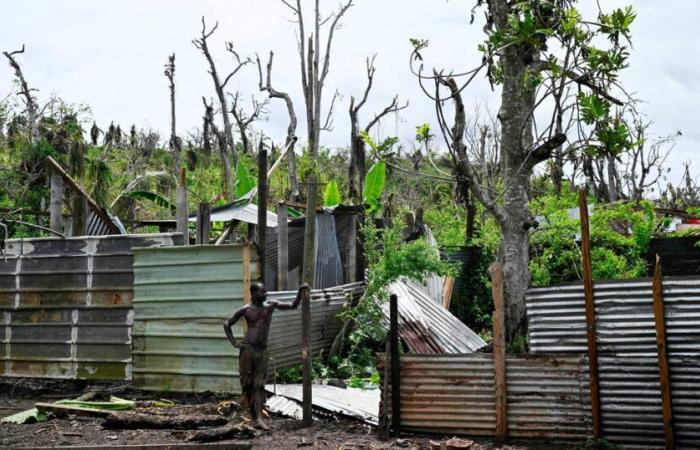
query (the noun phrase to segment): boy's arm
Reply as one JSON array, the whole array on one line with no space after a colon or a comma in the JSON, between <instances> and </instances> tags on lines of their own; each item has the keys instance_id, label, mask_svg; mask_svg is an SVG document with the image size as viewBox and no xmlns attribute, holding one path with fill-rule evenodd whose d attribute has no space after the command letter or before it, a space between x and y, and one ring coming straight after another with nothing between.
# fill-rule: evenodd
<instances>
[{"instance_id":1,"label":"boy's arm","mask_svg":"<svg viewBox=\"0 0 700 450\"><path fill-rule=\"evenodd\" d=\"M230 317L224 321L224 329L226 336L232 345L234 347L238 348L241 346L237 342L233 334L231 327L243 316L246 306L244 306L238 310Z\"/></svg>"},{"instance_id":2,"label":"boy's arm","mask_svg":"<svg viewBox=\"0 0 700 450\"><path fill-rule=\"evenodd\" d=\"M283 310L296 309L304 296L310 296L310 288L308 284L304 283L300 287L297 293L297 295L294 301L290 303L291 302L270 301L269 303L278 309Z\"/></svg>"}]
</instances>

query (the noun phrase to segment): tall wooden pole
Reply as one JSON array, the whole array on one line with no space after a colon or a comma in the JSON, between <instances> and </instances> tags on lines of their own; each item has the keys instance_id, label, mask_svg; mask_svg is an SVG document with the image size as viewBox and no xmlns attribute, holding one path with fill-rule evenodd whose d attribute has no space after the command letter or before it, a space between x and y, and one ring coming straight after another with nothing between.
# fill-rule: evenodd
<instances>
[{"instance_id":1,"label":"tall wooden pole","mask_svg":"<svg viewBox=\"0 0 700 450\"><path fill-rule=\"evenodd\" d=\"M288 223L288 213L287 206L282 203L277 204L278 228L278 239L277 246L278 268L278 290L283 291L288 289Z\"/></svg>"},{"instance_id":2,"label":"tall wooden pole","mask_svg":"<svg viewBox=\"0 0 700 450\"><path fill-rule=\"evenodd\" d=\"M601 427L600 402L599 393L599 378L597 346L596 341L596 318L594 298L593 277L592 273L588 207L585 188L579 191L579 200L581 227L582 259L586 315L590 387L590 393L592 413L593 429L593 438L598 439L602 438Z\"/></svg>"},{"instance_id":3,"label":"tall wooden pole","mask_svg":"<svg viewBox=\"0 0 700 450\"><path fill-rule=\"evenodd\" d=\"M211 210L209 203L200 203L198 207L197 219L196 242L197 245L207 245L209 241L210 222Z\"/></svg>"},{"instance_id":4,"label":"tall wooden pole","mask_svg":"<svg viewBox=\"0 0 700 450\"><path fill-rule=\"evenodd\" d=\"M311 385L312 371L310 341L310 324L311 320L310 303L310 292L302 297L302 357L303 399L303 426L310 426L312 423L312 389Z\"/></svg>"},{"instance_id":5,"label":"tall wooden pole","mask_svg":"<svg viewBox=\"0 0 700 450\"><path fill-rule=\"evenodd\" d=\"M184 245L189 245L188 218L188 194L186 186L186 170L184 167L179 169L178 178L178 183L176 193L176 219L177 226L176 231L184 236Z\"/></svg>"},{"instance_id":6,"label":"tall wooden pole","mask_svg":"<svg viewBox=\"0 0 700 450\"><path fill-rule=\"evenodd\" d=\"M497 443L501 444L505 442L508 434L507 411L507 390L506 367L505 319L504 289L503 270L501 263L493 263L489 269L492 281L492 293L494 304L494 310L492 319L493 325L492 355L494 367L496 427L495 436Z\"/></svg>"},{"instance_id":7,"label":"tall wooden pole","mask_svg":"<svg viewBox=\"0 0 700 450\"><path fill-rule=\"evenodd\" d=\"M64 190L63 180L62 176L54 171L52 173L50 180L51 185L50 194L50 228L57 233L61 233L63 228L62 217L63 196Z\"/></svg>"},{"instance_id":8,"label":"tall wooden pole","mask_svg":"<svg viewBox=\"0 0 700 450\"><path fill-rule=\"evenodd\" d=\"M391 369L392 425L392 432L393 436L399 436L401 431L401 413L400 390L400 363L399 346L398 319L398 300L396 294L391 294L390 299L390 337Z\"/></svg>"},{"instance_id":9,"label":"tall wooden pole","mask_svg":"<svg viewBox=\"0 0 700 450\"><path fill-rule=\"evenodd\" d=\"M266 280L266 257L265 259L266 247L267 219L267 195L268 191L267 184L267 150L263 148L262 140L261 138L258 151L258 206L257 229L257 242L260 272L260 280L264 283Z\"/></svg>"},{"instance_id":10,"label":"tall wooden pole","mask_svg":"<svg viewBox=\"0 0 700 450\"><path fill-rule=\"evenodd\" d=\"M653 282L653 298L659 372L665 440L667 450L675 449L675 440L672 407L672 396L667 353L665 317L663 291L662 274L660 259L657 254Z\"/></svg>"}]
</instances>

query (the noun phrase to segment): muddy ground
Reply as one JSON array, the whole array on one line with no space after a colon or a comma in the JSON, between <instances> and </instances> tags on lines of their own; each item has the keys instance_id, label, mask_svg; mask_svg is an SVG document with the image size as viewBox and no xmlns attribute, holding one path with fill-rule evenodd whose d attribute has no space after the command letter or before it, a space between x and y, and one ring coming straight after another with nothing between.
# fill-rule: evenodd
<instances>
[{"instance_id":1,"label":"muddy ground","mask_svg":"<svg viewBox=\"0 0 700 450\"><path fill-rule=\"evenodd\" d=\"M385 442L379 441L375 429L361 422L340 417L327 416L317 418L311 428L303 428L297 420L271 414L267 419L270 431L257 430L252 438L218 441L222 443L251 443L253 449L334 449L430 449L430 441L450 437L404 435L402 439ZM104 399L111 394L134 400L142 400L162 398L175 401L178 405L168 408L148 408L140 410L155 414L181 414L196 413L225 415L231 424L240 423L242 419L241 414L235 404L222 407L222 402L239 400L212 395L197 395L157 394L132 390L129 385L101 384L88 385L74 382L4 379L0 379L0 418L34 407L35 402L52 402L59 399L74 398L85 392L97 390ZM56 417L46 422L20 425L0 423L0 448L23 448L81 446L113 446L143 444L184 444L193 431L170 430L111 430L102 428L102 418L72 416ZM550 448L568 448L560 445L517 445L501 447L505 449ZM480 441L470 447L475 450L500 448L487 441Z\"/></svg>"}]
</instances>

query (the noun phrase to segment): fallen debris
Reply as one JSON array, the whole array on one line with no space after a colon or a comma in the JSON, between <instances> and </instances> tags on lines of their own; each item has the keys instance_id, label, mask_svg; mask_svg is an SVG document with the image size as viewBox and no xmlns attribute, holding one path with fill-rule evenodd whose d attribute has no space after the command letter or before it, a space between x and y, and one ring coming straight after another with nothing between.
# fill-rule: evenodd
<instances>
[{"instance_id":1,"label":"fallen debris","mask_svg":"<svg viewBox=\"0 0 700 450\"><path fill-rule=\"evenodd\" d=\"M255 436L255 431L253 427L243 422L237 424L229 425L217 428L202 430L196 432L187 440L197 442L210 442L235 438L251 438Z\"/></svg>"},{"instance_id":2,"label":"fallen debris","mask_svg":"<svg viewBox=\"0 0 700 450\"><path fill-rule=\"evenodd\" d=\"M23 424L31 424L45 421L49 419L52 414L48 412L39 411L37 408L33 408L6 417L0 420L0 422L6 423Z\"/></svg>"},{"instance_id":3,"label":"fallen debris","mask_svg":"<svg viewBox=\"0 0 700 450\"><path fill-rule=\"evenodd\" d=\"M70 414L82 416L87 416L100 417L104 418L109 416L111 412L107 410L66 405L55 403L36 403L35 407L40 412L50 412L58 414Z\"/></svg>"},{"instance_id":4,"label":"fallen debris","mask_svg":"<svg viewBox=\"0 0 700 450\"><path fill-rule=\"evenodd\" d=\"M453 438L445 441L436 441L430 440L431 450L458 450L467 449L471 447L474 442L473 440L463 439L457 438Z\"/></svg>"},{"instance_id":5,"label":"fallen debris","mask_svg":"<svg viewBox=\"0 0 700 450\"><path fill-rule=\"evenodd\" d=\"M303 416L303 411L301 406L297 403L284 397L275 395L267 399L265 407L270 412L293 418L297 420L302 420Z\"/></svg>"},{"instance_id":6,"label":"fallen debris","mask_svg":"<svg viewBox=\"0 0 700 450\"><path fill-rule=\"evenodd\" d=\"M117 412L109 414L103 424L103 427L109 429L174 429L189 430L206 426L217 426L224 425L228 422L225 417L214 415L162 415L146 414L130 412Z\"/></svg>"}]
</instances>

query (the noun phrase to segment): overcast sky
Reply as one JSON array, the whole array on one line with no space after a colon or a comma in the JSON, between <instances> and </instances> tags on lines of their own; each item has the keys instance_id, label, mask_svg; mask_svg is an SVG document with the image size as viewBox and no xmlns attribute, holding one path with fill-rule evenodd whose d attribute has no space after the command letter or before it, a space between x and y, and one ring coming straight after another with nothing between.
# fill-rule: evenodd
<instances>
[{"instance_id":1,"label":"overcast sky","mask_svg":"<svg viewBox=\"0 0 700 450\"><path fill-rule=\"evenodd\" d=\"M201 124L202 109L201 96L215 96L205 60L190 41L200 33L202 15L212 24L219 20L219 28L210 43L220 72L226 73L233 63L224 49L224 41L232 41L243 56L275 51L273 82L277 89L291 92L300 117L303 109L295 37L289 9L276 0L28 0L8 2L0 16L0 48L7 51L27 45L27 52L19 58L30 86L37 88L42 101L54 92L68 102L88 104L97 123L103 127L113 120L125 129L133 123L158 129L164 137L169 127L169 98L163 67L169 53L176 52L177 113L179 134ZM398 118L390 117L377 132L384 136L398 135L409 147L417 124L434 121L434 109L409 71L410 36L431 40L425 62L430 66L460 70L481 61L476 46L484 38L480 24L469 25L469 12L475 0L356 0L336 35L325 96L329 99L336 88L343 96L336 109L334 130L321 136L323 146L347 146L349 131L347 109L351 95L360 96L366 82L364 64L365 57L377 53L375 87L363 112L365 122L397 93L411 104ZM660 0L604 0L604 8L632 3L639 14L633 28L634 48L629 67L622 78L627 88L645 101L643 108L654 123L652 133L662 135L683 131L670 161L677 179L682 163L696 158L700 135L696 125L700 100L700 29L697 25L700 2L675 0L672 7ZM288 117L282 103L272 102L268 122L257 125L278 142L283 140ZM257 69L252 65L230 83L230 90L240 90L247 100L257 92ZM494 96L483 81L468 90L466 102L494 102ZM11 70L4 60L0 64L0 100L13 88ZM338 6L337 0L320 0L326 11ZM581 0L585 8L591 10L593 0ZM700 162L695 162L693 173L700 174ZM300 118L299 136L303 136L303 123Z\"/></svg>"}]
</instances>

